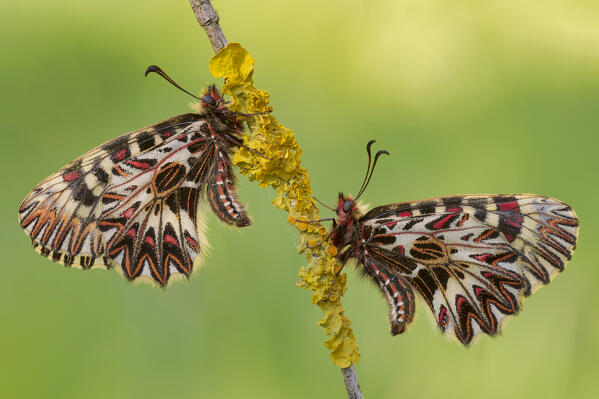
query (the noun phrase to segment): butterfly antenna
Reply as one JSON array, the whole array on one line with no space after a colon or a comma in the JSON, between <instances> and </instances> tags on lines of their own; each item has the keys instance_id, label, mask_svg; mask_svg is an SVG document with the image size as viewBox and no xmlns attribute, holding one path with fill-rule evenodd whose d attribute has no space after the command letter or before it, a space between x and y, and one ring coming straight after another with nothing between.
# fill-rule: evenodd
<instances>
[{"instance_id":1,"label":"butterfly antenna","mask_svg":"<svg viewBox=\"0 0 599 399\"><path fill-rule=\"evenodd\" d=\"M389 152L385 150L380 150L375 155L372 167L370 171L370 174L363 187L354 200L357 200L362 194L368 185L371 179L376 165L378 160L381 155L389 155Z\"/></svg>"},{"instance_id":2,"label":"butterfly antenna","mask_svg":"<svg viewBox=\"0 0 599 399\"><path fill-rule=\"evenodd\" d=\"M328 206L321 201L319 199L314 196L313 195L313 199L317 201L319 204L332 211L335 212L335 208L334 210L333 208Z\"/></svg>"},{"instance_id":3,"label":"butterfly antenna","mask_svg":"<svg viewBox=\"0 0 599 399\"><path fill-rule=\"evenodd\" d=\"M371 156L371 146L377 141L375 140L371 140L367 143L368 163L368 164L364 180L359 190L358 189L358 193L361 193L364 188L364 186L368 177L370 169L372 157Z\"/></svg>"},{"instance_id":4,"label":"butterfly antenna","mask_svg":"<svg viewBox=\"0 0 599 399\"><path fill-rule=\"evenodd\" d=\"M184 89L168 76L162 69L155 65L151 65L146 69L145 74L146 78L150 73L156 73L178 89L195 98L199 100L203 100L188 91Z\"/></svg>"}]
</instances>

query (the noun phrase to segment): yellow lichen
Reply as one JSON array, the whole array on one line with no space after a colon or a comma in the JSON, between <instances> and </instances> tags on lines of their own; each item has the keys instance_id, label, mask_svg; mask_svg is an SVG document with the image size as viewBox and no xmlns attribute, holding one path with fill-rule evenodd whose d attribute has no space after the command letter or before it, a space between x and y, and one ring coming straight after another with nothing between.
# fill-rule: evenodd
<instances>
[{"instance_id":1,"label":"yellow lichen","mask_svg":"<svg viewBox=\"0 0 599 399\"><path fill-rule=\"evenodd\" d=\"M347 367L353 362L359 362L360 356L350 321L345 315L340 299L345 290L346 275L341 273L335 281L335 272L340 269L334 257L337 249L323 241L328 231L319 223L306 223L306 221L318 220L318 210L314 203L308 172L300 165L301 149L295 139L293 131L279 123L273 115L267 91L255 89L253 82L254 61L250 54L239 43L230 43L211 59L209 69L213 76L226 79L222 92L231 97L230 109L245 114L256 114L248 119L251 129L251 134L243 139L246 147L239 149L232 160L238 166L241 174L245 175L252 181L257 181L260 187L272 187L276 192L277 196L272 202L274 206L289 213L288 221L300 231L299 253L305 253L309 264L300 269L297 285L313 291L312 302L320 307L325 314L318 324L324 327L328 338L324 344L331 352L330 357L338 367Z\"/></svg>"},{"instance_id":2,"label":"yellow lichen","mask_svg":"<svg viewBox=\"0 0 599 399\"><path fill-rule=\"evenodd\" d=\"M337 248L331 245L332 246L328 246L326 251L331 257L335 257L333 256L337 255ZM337 266L335 269L335 272L337 272Z\"/></svg>"}]
</instances>

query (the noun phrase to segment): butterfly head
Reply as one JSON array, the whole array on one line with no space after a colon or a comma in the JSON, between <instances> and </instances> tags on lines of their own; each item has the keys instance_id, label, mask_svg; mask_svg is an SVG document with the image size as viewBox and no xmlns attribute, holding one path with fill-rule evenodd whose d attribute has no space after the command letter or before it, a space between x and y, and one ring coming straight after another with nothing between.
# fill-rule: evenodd
<instances>
[{"instance_id":1,"label":"butterfly head","mask_svg":"<svg viewBox=\"0 0 599 399\"><path fill-rule=\"evenodd\" d=\"M347 196L342 193L339 193L337 209L335 209L337 216L333 223L333 227L331 233L331 239L334 245L340 248L345 246L353 241L356 233L357 222L363 214L362 206L354 200L351 196Z\"/></svg>"},{"instance_id":2,"label":"butterfly head","mask_svg":"<svg viewBox=\"0 0 599 399\"><path fill-rule=\"evenodd\" d=\"M206 90L201 98L201 104L202 108L214 110L214 111L219 110L226 109L226 106L223 100L221 95L215 85L210 85Z\"/></svg>"},{"instance_id":3,"label":"butterfly head","mask_svg":"<svg viewBox=\"0 0 599 399\"><path fill-rule=\"evenodd\" d=\"M229 110L226 103L215 85L210 85L202 94L200 105L198 112L212 118L213 128L223 131L226 131L228 136L235 136L233 139L235 145L239 145L239 136L243 130L243 127L237 113Z\"/></svg>"},{"instance_id":4,"label":"butterfly head","mask_svg":"<svg viewBox=\"0 0 599 399\"><path fill-rule=\"evenodd\" d=\"M371 147L375 140L371 140L367 145L368 163L366 174L361 187L356 197L347 196L342 193L339 193L337 206L335 210L337 217L333 224L331 235L331 239L334 245L341 248L355 241L358 234L359 227L358 222L364 213L364 207L360 205L357 201L368 185L379 157L384 154L386 155L390 154L384 150L378 151L373 158L371 152ZM345 251L346 255L349 252Z\"/></svg>"},{"instance_id":5,"label":"butterfly head","mask_svg":"<svg viewBox=\"0 0 599 399\"><path fill-rule=\"evenodd\" d=\"M216 106L216 102L217 104L215 97L209 94L207 94L203 96L201 100L202 101L202 105L203 107L212 106Z\"/></svg>"},{"instance_id":6,"label":"butterfly head","mask_svg":"<svg viewBox=\"0 0 599 399\"><path fill-rule=\"evenodd\" d=\"M349 240L345 237L352 231L351 227L355 224L351 216L352 209L355 207L355 203L349 197L345 197L343 193L339 193L338 204L335 211L337 215L337 219L334 219L332 228L330 235L331 242L338 248L344 247Z\"/></svg>"},{"instance_id":7,"label":"butterfly head","mask_svg":"<svg viewBox=\"0 0 599 399\"><path fill-rule=\"evenodd\" d=\"M339 223L353 217L354 219L358 217L361 212L357 203L351 196L347 196L342 193L339 193L338 204L336 209L336 213L338 217L338 221Z\"/></svg>"}]
</instances>

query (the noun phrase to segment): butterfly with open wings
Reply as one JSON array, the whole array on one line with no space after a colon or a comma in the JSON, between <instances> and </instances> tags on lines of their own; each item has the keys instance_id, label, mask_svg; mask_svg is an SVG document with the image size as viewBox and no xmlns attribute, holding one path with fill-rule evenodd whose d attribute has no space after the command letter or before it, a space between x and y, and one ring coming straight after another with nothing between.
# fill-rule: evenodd
<instances>
[{"instance_id":1,"label":"butterfly with open wings","mask_svg":"<svg viewBox=\"0 0 599 399\"><path fill-rule=\"evenodd\" d=\"M337 251L337 260L344 266L349 259L356 259L362 271L378 285L390 306L391 334L401 334L413 319L415 312L415 291L422 297L434 315L437 324L443 332L454 335L465 346L480 334L496 335L506 317L518 313L522 298L528 296L541 286L548 284L557 273L563 271L576 246L578 231L578 221L575 213L568 205L555 199L543 196L526 194L504 195L467 195L385 205L363 212L356 202L370 181L377 159L387 151L378 151L371 166L371 146L374 140L366 146L369 158L366 177L355 199L340 193L330 238Z\"/></svg>"},{"instance_id":2,"label":"butterfly with open wings","mask_svg":"<svg viewBox=\"0 0 599 399\"><path fill-rule=\"evenodd\" d=\"M207 245L202 237L201 215L204 211L198 202L204 197L220 220L239 227L249 226L250 220L236 195L230 157L234 148L242 145L242 126L237 114L228 110L216 88L210 85L201 99L202 111L177 116L151 126L118 137L103 144L70 163L38 184L22 203L19 210L20 224L40 254L64 265L89 269L93 267L116 268L129 280L145 280L164 286L174 277L189 277ZM151 66L146 73L156 72L183 91L159 67Z\"/></svg>"}]
</instances>

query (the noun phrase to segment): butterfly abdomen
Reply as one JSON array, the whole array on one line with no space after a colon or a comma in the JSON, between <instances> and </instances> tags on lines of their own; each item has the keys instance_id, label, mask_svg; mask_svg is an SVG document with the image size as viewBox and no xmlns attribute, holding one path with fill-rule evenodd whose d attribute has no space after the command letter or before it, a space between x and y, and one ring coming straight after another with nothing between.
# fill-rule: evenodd
<instances>
[{"instance_id":1,"label":"butterfly abdomen","mask_svg":"<svg viewBox=\"0 0 599 399\"><path fill-rule=\"evenodd\" d=\"M231 166L224 154L220 153L220 156L212 180L209 184L207 191L208 199L214 212L220 219L229 224L233 224L239 227L244 227L252 224L246 213L245 208L238 200L234 189L233 177L231 171Z\"/></svg>"}]
</instances>

